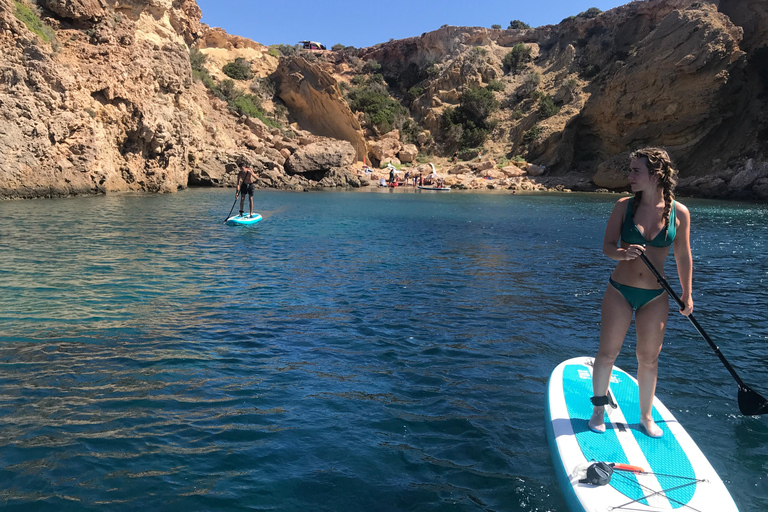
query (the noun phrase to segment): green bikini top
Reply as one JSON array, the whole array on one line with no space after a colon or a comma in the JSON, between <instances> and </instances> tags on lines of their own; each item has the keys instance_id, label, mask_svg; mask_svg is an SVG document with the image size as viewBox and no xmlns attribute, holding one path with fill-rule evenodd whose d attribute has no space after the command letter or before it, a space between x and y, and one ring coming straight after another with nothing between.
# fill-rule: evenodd
<instances>
[{"instance_id":1,"label":"green bikini top","mask_svg":"<svg viewBox=\"0 0 768 512\"><path fill-rule=\"evenodd\" d=\"M631 206L633 198L629 198L627 210L621 232L621 240L630 244L643 245L647 245L655 247L666 247L672 244L676 236L675 213L675 204L673 199L669 219L669 224L666 230L662 229L653 240L646 240L634 222Z\"/></svg>"}]
</instances>

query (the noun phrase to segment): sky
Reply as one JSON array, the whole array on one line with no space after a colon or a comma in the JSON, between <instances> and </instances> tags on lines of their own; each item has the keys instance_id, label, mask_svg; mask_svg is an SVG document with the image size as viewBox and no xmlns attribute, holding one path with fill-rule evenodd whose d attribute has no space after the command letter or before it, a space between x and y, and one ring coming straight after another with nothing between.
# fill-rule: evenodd
<instances>
[{"instance_id":1,"label":"sky","mask_svg":"<svg viewBox=\"0 0 768 512\"><path fill-rule=\"evenodd\" d=\"M391 0L387 2L358 0L273 0L269 1L247 0L196 0L203 13L202 22L212 27L221 27L229 34L243 36L265 45L280 44L294 45L303 40L318 41L330 49L335 43L362 48L392 40L417 36L437 29L444 25L490 27L495 23L507 29L511 20L521 20L533 27L558 23L568 17L594 7L604 11L628 3L630 0L505 0Z\"/></svg>"}]
</instances>

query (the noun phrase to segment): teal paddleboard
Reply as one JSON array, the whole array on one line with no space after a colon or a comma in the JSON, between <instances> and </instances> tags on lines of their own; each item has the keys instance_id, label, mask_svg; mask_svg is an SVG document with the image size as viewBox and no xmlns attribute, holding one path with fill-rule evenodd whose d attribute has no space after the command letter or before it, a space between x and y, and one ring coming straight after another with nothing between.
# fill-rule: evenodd
<instances>
[{"instance_id":1,"label":"teal paddleboard","mask_svg":"<svg viewBox=\"0 0 768 512\"><path fill-rule=\"evenodd\" d=\"M559 482L571 512L600 511L711 511L724 512L737 510L735 503L712 466L692 439L665 406L655 396L652 415L664 435L660 438L651 438L645 434L640 424L637 381L623 370L613 367L609 393L617 407L606 406L606 432L601 434L590 431L587 425L592 413L592 358L580 357L565 361L554 369L549 379L547 393L547 439ZM587 468L595 462L614 463L615 468L607 485L593 485L579 480L585 479Z\"/></svg>"},{"instance_id":2,"label":"teal paddleboard","mask_svg":"<svg viewBox=\"0 0 768 512\"><path fill-rule=\"evenodd\" d=\"M227 219L226 223L232 225L250 225L258 223L262 220L262 216L256 213L252 215L247 214L232 216Z\"/></svg>"}]
</instances>

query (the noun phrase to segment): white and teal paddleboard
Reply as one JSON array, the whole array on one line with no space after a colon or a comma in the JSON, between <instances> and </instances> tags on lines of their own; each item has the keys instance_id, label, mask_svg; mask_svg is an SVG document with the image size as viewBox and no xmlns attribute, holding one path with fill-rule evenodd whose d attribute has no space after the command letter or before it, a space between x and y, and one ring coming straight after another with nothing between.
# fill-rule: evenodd
<instances>
[{"instance_id":1,"label":"white and teal paddleboard","mask_svg":"<svg viewBox=\"0 0 768 512\"><path fill-rule=\"evenodd\" d=\"M262 220L262 216L256 213L252 215L246 214L232 216L227 219L226 223L232 225L250 225L255 224Z\"/></svg>"},{"instance_id":2,"label":"white and teal paddleboard","mask_svg":"<svg viewBox=\"0 0 768 512\"><path fill-rule=\"evenodd\" d=\"M724 512L737 510L735 503L718 475L692 439L658 398L654 399L653 418L663 432L662 438L649 438L639 425L640 421L637 381L619 368L613 368L609 392L617 407L606 406L606 432L601 434L590 431L587 425L592 413L592 358L580 357L565 361L554 369L548 382L547 401L547 438L559 482L571 512L594 511L711 511ZM595 462L614 463L625 470L615 469L607 485L598 486L580 482L588 466Z\"/></svg>"}]
</instances>

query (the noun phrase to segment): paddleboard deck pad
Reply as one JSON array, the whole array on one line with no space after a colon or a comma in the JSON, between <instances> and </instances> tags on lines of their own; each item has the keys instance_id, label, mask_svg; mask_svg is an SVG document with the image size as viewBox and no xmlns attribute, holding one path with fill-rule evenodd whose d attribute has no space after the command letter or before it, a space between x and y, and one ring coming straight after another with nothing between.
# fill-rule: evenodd
<instances>
[{"instance_id":1,"label":"paddleboard deck pad","mask_svg":"<svg viewBox=\"0 0 768 512\"><path fill-rule=\"evenodd\" d=\"M262 220L262 216L259 214L254 214L252 215L246 214L229 217L225 223L232 225L250 225L255 224Z\"/></svg>"},{"instance_id":2,"label":"paddleboard deck pad","mask_svg":"<svg viewBox=\"0 0 768 512\"><path fill-rule=\"evenodd\" d=\"M611 376L609 393L617 407L606 406L606 432L594 433L587 426L593 410L591 405L593 358L581 357L565 361L552 370L547 389L547 439L559 482L571 512L646 511L737 511L736 505L716 472L692 439L665 406L655 397L652 416L664 435L660 438L652 438L646 435L640 424L637 380L615 366ZM589 466L597 461L638 467L642 472L614 469L606 486L581 483Z\"/></svg>"}]
</instances>

